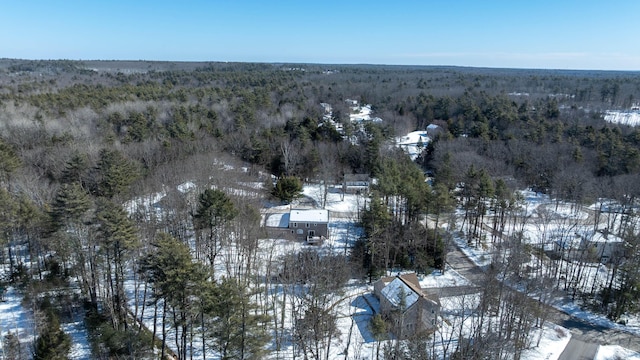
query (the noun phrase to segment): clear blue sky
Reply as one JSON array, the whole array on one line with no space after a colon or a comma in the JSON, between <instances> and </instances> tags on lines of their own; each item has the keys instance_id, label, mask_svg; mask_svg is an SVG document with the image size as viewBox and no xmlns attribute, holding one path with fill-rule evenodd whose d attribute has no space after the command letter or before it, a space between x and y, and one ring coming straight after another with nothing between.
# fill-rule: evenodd
<instances>
[{"instance_id":1,"label":"clear blue sky","mask_svg":"<svg viewBox=\"0 0 640 360\"><path fill-rule=\"evenodd\" d=\"M0 57L35 59L224 61L400 64L573 69L640 70L640 0L454 0L324 1L232 0L224 1L106 0L100 1L54 0L4 0L0 6Z\"/></svg>"}]
</instances>

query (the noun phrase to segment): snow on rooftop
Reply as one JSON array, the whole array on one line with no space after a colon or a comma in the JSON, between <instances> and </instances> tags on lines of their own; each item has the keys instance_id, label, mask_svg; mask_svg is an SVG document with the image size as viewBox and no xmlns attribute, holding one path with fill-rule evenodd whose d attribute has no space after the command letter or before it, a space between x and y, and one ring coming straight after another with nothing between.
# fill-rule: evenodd
<instances>
[{"instance_id":1,"label":"snow on rooftop","mask_svg":"<svg viewBox=\"0 0 640 360\"><path fill-rule=\"evenodd\" d=\"M287 228L289 225L289 214L287 213L275 213L277 214L272 214L267 217L266 222L266 226L269 227Z\"/></svg>"},{"instance_id":2,"label":"snow on rooftop","mask_svg":"<svg viewBox=\"0 0 640 360\"><path fill-rule=\"evenodd\" d=\"M362 106L355 106L351 107L350 121L355 122L374 120L378 121L377 118L371 118L372 110L372 106L369 104Z\"/></svg>"},{"instance_id":3,"label":"snow on rooftop","mask_svg":"<svg viewBox=\"0 0 640 360\"><path fill-rule=\"evenodd\" d=\"M399 278L396 278L388 284L381 290L381 294L388 299L391 304L396 307L399 307L404 297L404 309L408 308L412 305L419 299L419 295L415 292Z\"/></svg>"},{"instance_id":4,"label":"snow on rooftop","mask_svg":"<svg viewBox=\"0 0 640 360\"><path fill-rule=\"evenodd\" d=\"M421 153L424 148L431 140L426 131L415 131L403 136L396 138L396 145L401 148L408 153L412 160L415 160ZM419 145L422 144L422 146Z\"/></svg>"},{"instance_id":5,"label":"snow on rooftop","mask_svg":"<svg viewBox=\"0 0 640 360\"><path fill-rule=\"evenodd\" d=\"M328 210L322 209L291 209L290 214L289 222L322 222L327 223L329 220L329 214Z\"/></svg>"},{"instance_id":6,"label":"snow on rooftop","mask_svg":"<svg viewBox=\"0 0 640 360\"><path fill-rule=\"evenodd\" d=\"M396 139L396 143L399 145L416 145L420 143L426 144L430 139L426 131L415 131L403 136Z\"/></svg>"},{"instance_id":7,"label":"snow on rooftop","mask_svg":"<svg viewBox=\"0 0 640 360\"><path fill-rule=\"evenodd\" d=\"M196 184L190 181L187 181L187 182L177 185L177 190L182 193L185 193L195 188L196 188Z\"/></svg>"}]
</instances>

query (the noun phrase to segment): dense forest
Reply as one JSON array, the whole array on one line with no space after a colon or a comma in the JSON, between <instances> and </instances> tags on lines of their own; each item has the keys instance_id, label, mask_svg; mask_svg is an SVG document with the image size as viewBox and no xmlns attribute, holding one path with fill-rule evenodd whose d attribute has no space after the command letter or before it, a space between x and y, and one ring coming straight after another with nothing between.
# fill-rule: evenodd
<instances>
[{"instance_id":1,"label":"dense forest","mask_svg":"<svg viewBox=\"0 0 640 360\"><path fill-rule=\"evenodd\" d=\"M328 358L337 329L331 301L350 280L371 283L393 268L423 273L444 268L451 237L439 224L455 222L470 244L477 246L518 223L518 189L527 189L582 207L605 199L617 205L610 230L625 241L624 254L608 265L613 271L606 288L579 292L571 277L551 279L541 275L530 286L566 290L574 297L585 297L594 310L616 321L640 311L638 200L640 196L640 128L604 121L605 110L629 110L640 103L640 73L621 72L347 65L90 61L34 61L1 59L0 66L0 231L3 267L2 290L14 287L35 319L35 341L26 349L9 336L3 338L5 358L65 359L72 343L60 324L81 315L88 330L93 359L190 358L195 349L227 359L277 358L281 347L294 342L294 358ZM267 238L260 212L265 203L290 203L300 196L303 183L338 184L349 174L366 174L377 180L356 220L364 233L346 254L327 254L308 249L278 258L266 257L260 241ZM514 254L541 252L514 239L490 269L479 311L503 313L498 332L475 337L473 344L462 342L446 356L463 359L513 358L522 349L527 325L546 319L516 292L503 291L499 280L523 275L524 267ZM395 138L433 124L440 129L415 161L393 144ZM421 348L431 333L398 346L389 346L376 355L381 358L437 358ZM373 113L383 121L354 124L348 99L371 105ZM158 192L166 193L159 210L135 206L136 202ZM284 326L287 303L297 310L294 329ZM133 306L127 289L132 282L146 300ZM146 326L136 318L140 312L154 313L153 326ZM195 185L195 192L170 190L188 182ZM257 181L264 184L257 193L242 185ZM282 300L269 291L278 285ZM321 104L331 104L330 118ZM573 271L580 278L580 260ZM488 218L494 233L485 231ZM244 171L223 171L224 166Z\"/></svg>"}]
</instances>

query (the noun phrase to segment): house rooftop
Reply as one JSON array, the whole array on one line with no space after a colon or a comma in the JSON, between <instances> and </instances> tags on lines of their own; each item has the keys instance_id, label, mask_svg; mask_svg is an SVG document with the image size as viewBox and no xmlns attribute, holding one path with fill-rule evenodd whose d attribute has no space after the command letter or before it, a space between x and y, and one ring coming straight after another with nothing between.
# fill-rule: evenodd
<instances>
[{"instance_id":1,"label":"house rooftop","mask_svg":"<svg viewBox=\"0 0 640 360\"><path fill-rule=\"evenodd\" d=\"M386 277L381 279L385 286L380 293L394 306L398 307L402 298L405 298L405 308L407 308L414 304L421 297L435 303L439 303L439 300L431 298L423 291L419 283L419 280L415 273L408 273L392 277Z\"/></svg>"},{"instance_id":2,"label":"house rooftop","mask_svg":"<svg viewBox=\"0 0 640 360\"><path fill-rule=\"evenodd\" d=\"M321 223L328 223L329 219L329 211L324 209L291 209L290 213L289 222L298 222Z\"/></svg>"},{"instance_id":3,"label":"house rooftop","mask_svg":"<svg viewBox=\"0 0 640 360\"><path fill-rule=\"evenodd\" d=\"M417 293L403 281L401 278L397 277L389 283L381 290L381 294L395 307L400 307L402 302L404 302L403 308L406 309L413 305L419 298L419 294Z\"/></svg>"}]
</instances>

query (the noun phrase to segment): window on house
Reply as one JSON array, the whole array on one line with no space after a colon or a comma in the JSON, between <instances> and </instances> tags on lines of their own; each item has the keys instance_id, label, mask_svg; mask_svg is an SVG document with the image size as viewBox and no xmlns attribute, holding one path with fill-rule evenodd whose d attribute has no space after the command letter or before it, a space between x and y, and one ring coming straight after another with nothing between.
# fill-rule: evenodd
<instances>
[{"instance_id":1,"label":"window on house","mask_svg":"<svg viewBox=\"0 0 640 360\"><path fill-rule=\"evenodd\" d=\"M293 225L293 227L297 227L297 223L294 222Z\"/></svg>"},{"instance_id":2,"label":"window on house","mask_svg":"<svg viewBox=\"0 0 640 360\"><path fill-rule=\"evenodd\" d=\"M308 223L306 223L306 227L309 228L310 224Z\"/></svg>"}]
</instances>

